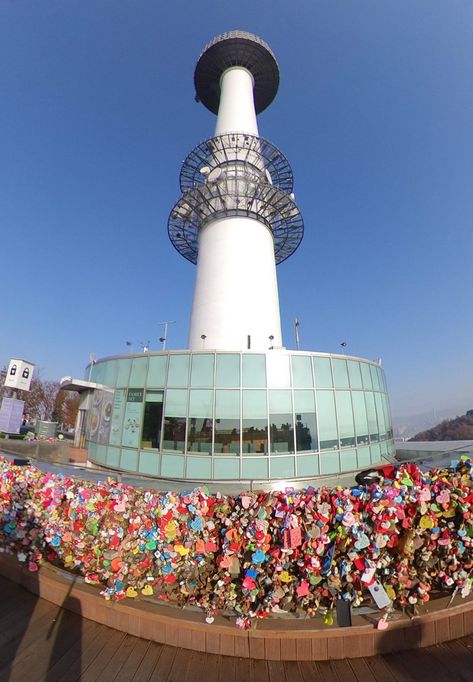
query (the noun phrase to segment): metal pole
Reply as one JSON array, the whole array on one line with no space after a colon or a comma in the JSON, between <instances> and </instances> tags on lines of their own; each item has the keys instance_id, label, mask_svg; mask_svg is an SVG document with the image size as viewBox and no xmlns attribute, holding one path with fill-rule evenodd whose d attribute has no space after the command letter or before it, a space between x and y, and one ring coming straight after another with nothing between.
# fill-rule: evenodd
<instances>
[{"instance_id":1,"label":"metal pole","mask_svg":"<svg viewBox=\"0 0 473 682\"><path fill-rule=\"evenodd\" d=\"M166 345L168 329L168 325L173 324L176 322L174 321L164 321L160 323L157 324L164 325L164 331L163 336L159 339L161 340L163 345L162 348L163 352L166 348Z\"/></svg>"}]
</instances>

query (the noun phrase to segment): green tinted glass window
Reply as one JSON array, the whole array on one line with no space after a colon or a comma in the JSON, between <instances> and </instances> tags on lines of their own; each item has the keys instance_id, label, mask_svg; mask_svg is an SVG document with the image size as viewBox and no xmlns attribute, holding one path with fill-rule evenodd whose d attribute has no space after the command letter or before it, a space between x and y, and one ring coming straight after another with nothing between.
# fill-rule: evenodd
<instances>
[{"instance_id":1,"label":"green tinted glass window","mask_svg":"<svg viewBox=\"0 0 473 682\"><path fill-rule=\"evenodd\" d=\"M242 354L242 374L243 372L242 383L243 387L248 388L264 388L266 385L266 357L263 355L258 355Z\"/></svg>"},{"instance_id":2,"label":"green tinted glass window","mask_svg":"<svg viewBox=\"0 0 473 682\"><path fill-rule=\"evenodd\" d=\"M272 413L292 413L292 398L290 390L269 390L269 411Z\"/></svg>"},{"instance_id":3,"label":"green tinted glass window","mask_svg":"<svg viewBox=\"0 0 473 682\"><path fill-rule=\"evenodd\" d=\"M259 419L267 419L267 412L266 391L260 390L245 390L243 393L243 418L250 418L255 417Z\"/></svg>"},{"instance_id":4,"label":"green tinted glass window","mask_svg":"<svg viewBox=\"0 0 473 682\"><path fill-rule=\"evenodd\" d=\"M377 442L379 439L379 435L377 419L375 403L374 394L370 392L365 392L365 398L369 431L370 437L371 442Z\"/></svg>"},{"instance_id":5,"label":"green tinted glass window","mask_svg":"<svg viewBox=\"0 0 473 682\"><path fill-rule=\"evenodd\" d=\"M334 358L332 360L332 364L334 379L334 383L335 387L340 388L348 388L349 386L348 373L346 360Z\"/></svg>"},{"instance_id":6,"label":"green tinted glass window","mask_svg":"<svg viewBox=\"0 0 473 682\"><path fill-rule=\"evenodd\" d=\"M120 359L116 361L118 366L117 373L117 387L127 387L129 384L129 377L132 363L131 359Z\"/></svg>"},{"instance_id":7,"label":"green tinted glass window","mask_svg":"<svg viewBox=\"0 0 473 682\"><path fill-rule=\"evenodd\" d=\"M148 357L134 358L132 364L130 380L130 384L137 387L143 387L145 384L147 374L148 364Z\"/></svg>"},{"instance_id":8,"label":"green tinted glass window","mask_svg":"<svg viewBox=\"0 0 473 682\"><path fill-rule=\"evenodd\" d=\"M250 454L267 453L268 435L268 423L266 397L266 391L260 390L243 390L242 417L242 450L244 454Z\"/></svg>"},{"instance_id":9,"label":"green tinted glass window","mask_svg":"<svg viewBox=\"0 0 473 682\"><path fill-rule=\"evenodd\" d=\"M334 396L333 391L317 391L316 394L318 417L319 417L319 432L320 450L326 449L338 448L338 436Z\"/></svg>"},{"instance_id":10,"label":"green tinted glass window","mask_svg":"<svg viewBox=\"0 0 473 682\"><path fill-rule=\"evenodd\" d=\"M189 417L212 417L213 411L213 407L212 403L213 399L213 390L197 390L190 390L189 411Z\"/></svg>"},{"instance_id":11,"label":"green tinted glass window","mask_svg":"<svg viewBox=\"0 0 473 682\"><path fill-rule=\"evenodd\" d=\"M353 391L352 394L353 409L354 413L355 429L358 445L365 445L369 443L369 433L366 408L364 393L361 391Z\"/></svg>"},{"instance_id":12,"label":"green tinted glass window","mask_svg":"<svg viewBox=\"0 0 473 682\"><path fill-rule=\"evenodd\" d=\"M174 417L185 417L187 414L187 390L172 389L168 389L166 393L165 408L165 414Z\"/></svg>"},{"instance_id":13,"label":"green tinted glass window","mask_svg":"<svg viewBox=\"0 0 473 682\"><path fill-rule=\"evenodd\" d=\"M240 354L217 354L216 363L216 386L220 388L229 387L238 388L240 385Z\"/></svg>"},{"instance_id":14,"label":"green tinted glass window","mask_svg":"<svg viewBox=\"0 0 473 682\"><path fill-rule=\"evenodd\" d=\"M213 387L214 383L214 354L206 354L198 355L194 354L192 357L191 382L191 386L196 387Z\"/></svg>"},{"instance_id":15,"label":"green tinted glass window","mask_svg":"<svg viewBox=\"0 0 473 682\"><path fill-rule=\"evenodd\" d=\"M362 376L363 386L365 390L372 390L372 383L370 369L370 365L364 361L360 363L361 372Z\"/></svg>"},{"instance_id":16,"label":"green tinted glass window","mask_svg":"<svg viewBox=\"0 0 473 682\"><path fill-rule=\"evenodd\" d=\"M313 390L295 390L294 393L294 406L295 412L315 412L315 394Z\"/></svg>"},{"instance_id":17,"label":"green tinted glass window","mask_svg":"<svg viewBox=\"0 0 473 682\"><path fill-rule=\"evenodd\" d=\"M188 387L189 371L189 355L171 355L169 359L168 386L175 387Z\"/></svg>"},{"instance_id":18,"label":"green tinted glass window","mask_svg":"<svg viewBox=\"0 0 473 682\"><path fill-rule=\"evenodd\" d=\"M313 386L312 369L312 365L310 356L294 356L291 357L292 363L292 368L293 384L294 388L310 388Z\"/></svg>"},{"instance_id":19,"label":"green tinted glass window","mask_svg":"<svg viewBox=\"0 0 473 682\"><path fill-rule=\"evenodd\" d=\"M114 387L116 386L116 382L118 369L116 361L110 361L106 363L106 368L105 370L103 383L107 386Z\"/></svg>"},{"instance_id":20,"label":"green tinted glass window","mask_svg":"<svg viewBox=\"0 0 473 682\"><path fill-rule=\"evenodd\" d=\"M387 390L385 376L385 374L383 370L379 365L377 369L378 374L378 378L380 389L381 391L386 392Z\"/></svg>"},{"instance_id":21,"label":"green tinted glass window","mask_svg":"<svg viewBox=\"0 0 473 682\"><path fill-rule=\"evenodd\" d=\"M314 364L315 376L316 388L329 388L333 386L332 374L331 367L330 358L322 357L313 357Z\"/></svg>"},{"instance_id":22,"label":"green tinted glass window","mask_svg":"<svg viewBox=\"0 0 473 682\"><path fill-rule=\"evenodd\" d=\"M382 394L376 392L375 397L376 409L377 413L379 429L380 438L385 440L386 436L386 431L385 416L383 407Z\"/></svg>"},{"instance_id":23,"label":"green tinted glass window","mask_svg":"<svg viewBox=\"0 0 473 682\"><path fill-rule=\"evenodd\" d=\"M351 361L347 361L350 384L351 388L360 389L363 387L361 374L360 363L355 361Z\"/></svg>"},{"instance_id":24,"label":"green tinted glass window","mask_svg":"<svg viewBox=\"0 0 473 682\"><path fill-rule=\"evenodd\" d=\"M341 471L352 471L357 468L357 451L354 449L349 449L340 452L341 467Z\"/></svg>"},{"instance_id":25,"label":"green tinted glass window","mask_svg":"<svg viewBox=\"0 0 473 682\"><path fill-rule=\"evenodd\" d=\"M355 438L353 414L350 391L336 391L335 393L337 412L340 443L341 447L355 446Z\"/></svg>"},{"instance_id":26,"label":"green tinted glass window","mask_svg":"<svg viewBox=\"0 0 473 682\"><path fill-rule=\"evenodd\" d=\"M299 452L318 450L317 441L317 425L315 409L315 395L313 391L305 390L294 391L295 426L296 436L296 450Z\"/></svg>"},{"instance_id":27,"label":"green tinted glass window","mask_svg":"<svg viewBox=\"0 0 473 682\"><path fill-rule=\"evenodd\" d=\"M147 387L164 387L165 385L166 374L167 356L150 356L149 360L148 379Z\"/></svg>"},{"instance_id":28,"label":"green tinted glass window","mask_svg":"<svg viewBox=\"0 0 473 682\"><path fill-rule=\"evenodd\" d=\"M377 367L373 365L370 365L370 369L372 380L373 390L377 391L382 390L379 383L379 378L378 374Z\"/></svg>"},{"instance_id":29,"label":"green tinted glass window","mask_svg":"<svg viewBox=\"0 0 473 682\"><path fill-rule=\"evenodd\" d=\"M269 393L269 417L271 432L271 448L272 452L294 452L294 437L292 407L292 398L290 390L271 390Z\"/></svg>"},{"instance_id":30,"label":"green tinted glass window","mask_svg":"<svg viewBox=\"0 0 473 682\"><path fill-rule=\"evenodd\" d=\"M240 392L237 390L216 390L215 418L215 438L214 450L215 454L229 454L238 455L240 452Z\"/></svg>"},{"instance_id":31,"label":"green tinted glass window","mask_svg":"<svg viewBox=\"0 0 473 682\"><path fill-rule=\"evenodd\" d=\"M215 414L216 418L232 418L239 419L240 415L240 392L237 390L216 390L216 399Z\"/></svg>"},{"instance_id":32,"label":"green tinted glass window","mask_svg":"<svg viewBox=\"0 0 473 682\"><path fill-rule=\"evenodd\" d=\"M340 470L340 466L339 453L337 452L329 453L320 453L320 472L322 475L325 474L338 473Z\"/></svg>"}]
</instances>

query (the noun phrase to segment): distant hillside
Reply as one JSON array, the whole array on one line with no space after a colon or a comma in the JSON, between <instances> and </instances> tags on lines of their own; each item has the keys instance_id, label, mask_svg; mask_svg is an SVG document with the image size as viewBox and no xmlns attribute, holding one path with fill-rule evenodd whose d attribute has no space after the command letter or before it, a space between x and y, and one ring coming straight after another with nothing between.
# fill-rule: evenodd
<instances>
[{"instance_id":1,"label":"distant hillside","mask_svg":"<svg viewBox=\"0 0 473 682\"><path fill-rule=\"evenodd\" d=\"M465 415L443 421L436 426L427 430L418 433L409 440L412 441L436 441L473 440L473 410L469 410Z\"/></svg>"}]
</instances>

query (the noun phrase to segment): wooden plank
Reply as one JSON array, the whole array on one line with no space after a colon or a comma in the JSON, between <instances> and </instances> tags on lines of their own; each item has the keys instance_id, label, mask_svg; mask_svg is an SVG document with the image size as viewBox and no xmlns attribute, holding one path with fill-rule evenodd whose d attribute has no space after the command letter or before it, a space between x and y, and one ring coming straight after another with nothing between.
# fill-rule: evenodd
<instances>
[{"instance_id":1,"label":"wooden plank","mask_svg":"<svg viewBox=\"0 0 473 682\"><path fill-rule=\"evenodd\" d=\"M62 609L54 624L54 628L48 630L45 634L45 639L53 641L53 647L49 657L48 670L52 668L76 643L87 637L87 633L90 632L94 625L93 621L82 618L75 613Z\"/></svg>"},{"instance_id":2,"label":"wooden plank","mask_svg":"<svg viewBox=\"0 0 473 682\"><path fill-rule=\"evenodd\" d=\"M343 646L344 656L347 658L356 658L361 656L364 652L364 638L350 636L348 637L343 637Z\"/></svg>"},{"instance_id":3,"label":"wooden plank","mask_svg":"<svg viewBox=\"0 0 473 682\"><path fill-rule=\"evenodd\" d=\"M274 661L281 661L281 641L279 637L275 637L266 639L264 643L265 657L267 660Z\"/></svg>"},{"instance_id":4,"label":"wooden plank","mask_svg":"<svg viewBox=\"0 0 473 682\"><path fill-rule=\"evenodd\" d=\"M249 644L250 658L255 659L264 659L265 655L265 640L262 638L249 637Z\"/></svg>"},{"instance_id":5,"label":"wooden plank","mask_svg":"<svg viewBox=\"0 0 473 682\"><path fill-rule=\"evenodd\" d=\"M79 653L79 657L75 660L72 673L70 668L59 677L55 678L55 682L59 682L63 680L66 682L71 682L78 679L82 674L93 662L105 646L108 633L108 628L103 625L99 625L94 637L87 640L82 639L82 646Z\"/></svg>"},{"instance_id":6,"label":"wooden plank","mask_svg":"<svg viewBox=\"0 0 473 682\"><path fill-rule=\"evenodd\" d=\"M286 677L286 682L304 682L304 681L298 661L284 661L283 664Z\"/></svg>"},{"instance_id":7,"label":"wooden plank","mask_svg":"<svg viewBox=\"0 0 473 682\"><path fill-rule=\"evenodd\" d=\"M129 680L133 679L135 674L139 668L143 659L146 655L149 645L149 641L138 638L137 637L132 651L128 657L125 663L115 678L115 682L129 682Z\"/></svg>"},{"instance_id":8,"label":"wooden plank","mask_svg":"<svg viewBox=\"0 0 473 682\"><path fill-rule=\"evenodd\" d=\"M40 641L49 627L56 612L54 605L38 602L30 618L26 618L17 622L12 627L14 638L0 646L0 659L2 667L2 674L0 679L6 675L5 669L7 665L11 676L14 670L23 669L31 669L32 660L36 669L40 668L45 672L48 664L49 650L41 645Z\"/></svg>"},{"instance_id":9,"label":"wooden plank","mask_svg":"<svg viewBox=\"0 0 473 682\"><path fill-rule=\"evenodd\" d=\"M150 679L153 672L158 663L159 658L161 655L165 645L150 641L148 650L136 672L133 678L133 682L146 682Z\"/></svg>"},{"instance_id":10,"label":"wooden plank","mask_svg":"<svg viewBox=\"0 0 473 682\"><path fill-rule=\"evenodd\" d=\"M267 666L268 674L270 682L286 682L286 676L283 661L278 661L271 660L267 662Z\"/></svg>"},{"instance_id":11,"label":"wooden plank","mask_svg":"<svg viewBox=\"0 0 473 682\"><path fill-rule=\"evenodd\" d=\"M237 636L239 637L235 637L235 656L245 658L249 658L249 638L247 637Z\"/></svg>"},{"instance_id":12,"label":"wooden plank","mask_svg":"<svg viewBox=\"0 0 473 682\"><path fill-rule=\"evenodd\" d=\"M448 618L443 618L435 621L436 639L436 643L439 644L446 641L450 640L450 623Z\"/></svg>"},{"instance_id":13,"label":"wooden plank","mask_svg":"<svg viewBox=\"0 0 473 682\"><path fill-rule=\"evenodd\" d=\"M447 682L451 679L449 670L443 666L440 662L436 661L431 655L421 648L420 650L406 651L402 652L402 665L420 682L433 682L431 680Z\"/></svg>"},{"instance_id":14,"label":"wooden plank","mask_svg":"<svg viewBox=\"0 0 473 682\"><path fill-rule=\"evenodd\" d=\"M435 621L427 621L422 624L421 637L420 642L420 646L423 647L431 646L436 644L436 640Z\"/></svg>"},{"instance_id":15,"label":"wooden plank","mask_svg":"<svg viewBox=\"0 0 473 682\"><path fill-rule=\"evenodd\" d=\"M221 633L220 636L220 649L219 653L228 657L230 656L234 656L235 650L235 636Z\"/></svg>"},{"instance_id":16,"label":"wooden plank","mask_svg":"<svg viewBox=\"0 0 473 682\"><path fill-rule=\"evenodd\" d=\"M48 678L55 681L60 679L70 674L72 679L78 679L81 673L81 658L82 650L86 648L89 643L93 641L96 636L106 627L92 621L82 622L81 635L53 665L48 668Z\"/></svg>"},{"instance_id":17,"label":"wooden plank","mask_svg":"<svg viewBox=\"0 0 473 682\"><path fill-rule=\"evenodd\" d=\"M392 654L386 654L381 657L388 670L393 674L397 682L416 682L416 678L411 675L408 668L403 665L403 655L398 653L394 653Z\"/></svg>"},{"instance_id":18,"label":"wooden plank","mask_svg":"<svg viewBox=\"0 0 473 682\"><path fill-rule=\"evenodd\" d=\"M192 651L190 655L185 678L183 678L182 682L199 682L203 675L205 671L205 665L206 655L204 652L200 652Z\"/></svg>"},{"instance_id":19,"label":"wooden plank","mask_svg":"<svg viewBox=\"0 0 473 682\"><path fill-rule=\"evenodd\" d=\"M280 638L281 656L281 660L297 660L297 640L294 638L290 638L284 636Z\"/></svg>"},{"instance_id":20,"label":"wooden plank","mask_svg":"<svg viewBox=\"0 0 473 682\"><path fill-rule=\"evenodd\" d=\"M336 659L341 659L345 658L344 643L345 638L339 637L341 638L330 637L330 635L327 639L327 657L329 660Z\"/></svg>"},{"instance_id":21,"label":"wooden plank","mask_svg":"<svg viewBox=\"0 0 473 682\"><path fill-rule=\"evenodd\" d=\"M369 666L364 658L359 657L355 658L349 659L349 664L354 673L357 680L363 680L363 682L377 682L377 678L373 674L372 670Z\"/></svg>"},{"instance_id":22,"label":"wooden plank","mask_svg":"<svg viewBox=\"0 0 473 682\"><path fill-rule=\"evenodd\" d=\"M110 661L116 654L116 650L119 649L126 636L125 633L115 630L107 629L102 635L105 640L104 646L100 652L87 668L82 670L81 682L94 682L104 670Z\"/></svg>"},{"instance_id":23,"label":"wooden plank","mask_svg":"<svg viewBox=\"0 0 473 682\"><path fill-rule=\"evenodd\" d=\"M205 659L205 682L218 682L220 674L222 661L225 657L220 656L212 654L208 654Z\"/></svg>"},{"instance_id":24,"label":"wooden plank","mask_svg":"<svg viewBox=\"0 0 473 682\"><path fill-rule=\"evenodd\" d=\"M469 634L473 634L473 609L469 609L463 613L464 627L464 633L465 635Z\"/></svg>"},{"instance_id":25,"label":"wooden plank","mask_svg":"<svg viewBox=\"0 0 473 682\"><path fill-rule=\"evenodd\" d=\"M244 658L238 657L236 660L235 678L237 682L249 682L251 675L251 662L249 658ZM225 682L224 678L222 678L222 682Z\"/></svg>"},{"instance_id":26,"label":"wooden plank","mask_svg":"<svg viewBox=\"0 0 473 682\"><path fill-rule=\"evenodd\" d=\"M220 653L220 633L206 631L206 652L211 653L217 655Z\"/></svg>"},{"instance_id":27,"label":"wooden plank","mask_svg":"<svg viewBox=\"0 0 473 682\"><path fill-rule=\"evenodd\" d=\"M357 678L351 667L347 660L332 660L329 664L331 669L336 677L341 682L357 682Z\"/></svg>"},{"instance_id":28,"label":"wooden plank","mask_svg":"<svg viewBox=\"0 0 473 682\"><path fill-rule=\"evenodd\" d=\"M378 682L396 682L396 677L389 669L385 664L381 656L373 656L363 659L364 660L374 679ZM354 659L350 660L350 664L352 664ZM359 677L360 681L363 678Z\"/></svg>"},{"instance_id":29,"label":"wooden plank","mask_svg":"<svg viewBox=\"0 0 473 682\"><path fill-rule=\"evenodd\" d=\"M206 634L204 630L193 629L191 636L191 644L192 650L196 651L205 652L206 648Z\"/></svg>"},{"instance_id":30,"label":"wooden plank","mask_svg":"<svg viewBox=\"0 0 473 682\"><path fill-rule=\"evenodd\" d=\"M462 637L466 634L464 628L463 613L458 613L449 617L449 623L450 635L452 639L458 639Z\"/></svg>"},{"instance_id":31,"label":"wooden plank","mask_svg":"<svg viewBox=\"0 0 473 682\"><path fill-rule=\"evenodd\" d=\"M30 599L22 600L13 611L8 610L0 619L0 630L3 635L3 642L0 648L0 661L3 661L5 654L3 645L11 643L19 637L21 638L26 631L29 625L39 618L49 618L48 623L48 628L53 619L57 611L57 607L49 603L42 600L38 600L33 597Z\"/></svg>"},{"instance_id":32,"label":"wooden plank","mask_svg":"<svg viewBox=\"0 0 473 682\"><path fill-rule=\"evenodd\" d=\"M312 678L312 680L317 679L325 680L323 682L340 682L339 677L335 673L329 661L318 661L314 664L314 668L317 672L318 677Z\"/></svg>"},{"instance_id":33,"label":"wooden plank","mask_svg":"<svg viewBox=\"0 0 473 682\"><path fill-rule=\"evenodd\" d=\"M167 679L167 682L183 682L187 676L187 671L192 660L192 653L185 649L179 648L176 652L172 666Z\"/></svg>"},{"instance_id":34,"label":"wooden plank","mask_svg":"<svg viewBox=\"0 0 473 682\"><path fill-rule=\"evenodd\" d=\"M393 652L401 651L406 648L406 643L404 629L402 628L397 628L395 629L389 629L382 633L378 631L375 634L375 649L376 653L385 654L389 654Z\"/></svg>"},{"instance_id":35,"label":"wooden plank","mask_svg":"<svg viewBox=\"0 0 473 682\"><path fill-rule=\"evenodd\" d=\"M172 666L175 656L179 650L173 647L167 646L163 646L163 649L156 666L150 678L155 682L167 682L168 676Z\"/></svg>"},{"instance_id":36,"label":"wooden plank","mask_svg":"<svg viewBox=\"0 0 473 682\"><path fill-rule=\"evenodd\" d=\"M108 664L98 676L95 680L108 681L115 680L116 677L120 672L134 648L137 638L127 634L125 638L122 642L120 648L116 651L115 655L108 663ZM83 655L83 662L88 660Z\"/></svg>"},{"instance_id":37,"label":"wooden plank","mask_svg":"<svg viewBox=\"0 0 473 682\"><path fill-rule=\"evenodd\" d=\"M445 656L449 658L449 666L450 674L454 671L456 671L460 678L465 680L469 680L473 679L473 652L465 648L460 643L451 641L440 646L446 652Z\"/></svg>"},{"instance_id":38,"label":"wooden plank","mask_svg":"<svg viewBox=\"0 0 473 682\"><path fill-rule=\"evenodd\" d=\"M240 682L240 678L237 675L237 666L239 659L233 656L221 656L220 660L218 682ZM202 677L195 681L196 682L201 682Z\"/></svg>"},{"instance_id":39,"label":"wooden plank","mask_svg":"<svg viewBox=\"0 0 473 682\"><path fill-rule=\"evenodd\" d=\"M250 680L253 682L270 682L269 673L266 661L262 660L251 660L251 675Z\"/></svg>"}]
</instances>

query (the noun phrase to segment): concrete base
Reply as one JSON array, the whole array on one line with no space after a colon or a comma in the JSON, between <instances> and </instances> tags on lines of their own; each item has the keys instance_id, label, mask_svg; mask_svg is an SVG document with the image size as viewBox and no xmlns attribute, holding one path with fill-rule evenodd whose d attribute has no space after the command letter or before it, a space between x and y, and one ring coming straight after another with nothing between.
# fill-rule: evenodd
<instances>
[{"instance_id":1,"label":"concrete base","mask_svg":"<svg viewBox=\"0 0 473 682\"><path fill-rule=\"evenodd\" d=\"M411 620L405 617L389 624L388 630L380 631L364 617L358 616L353 619L353 626L349 628L325 626L318 621L269 619L258 621L256 628L244 631L236 629L234 623L218 615L210 626L205 621L204 614L156 604L143 599L108 602L99 595L100 588L84 584L81 578L47 565L42 566L38 573L32 573L20 566L14 557L2 554L0 558L0 574L47 600L87 618L132 635L165 644L203 652L265 660L324 660L363 657L428 646L459 638L473 633L473 598L462 600L459 596L449 608L449 597L441 598L429 603L429 611Z\"/></svg>"}]
</instances>

